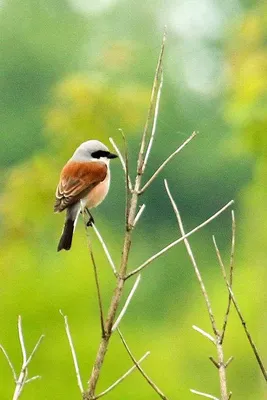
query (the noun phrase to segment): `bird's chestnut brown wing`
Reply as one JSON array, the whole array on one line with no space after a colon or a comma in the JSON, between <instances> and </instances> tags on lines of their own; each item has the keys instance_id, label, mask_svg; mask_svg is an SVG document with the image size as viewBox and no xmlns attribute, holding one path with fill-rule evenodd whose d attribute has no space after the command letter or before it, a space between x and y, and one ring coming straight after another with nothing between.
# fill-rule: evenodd
<instances>
[{"instance_id":1,"label":"bird's chestnut brown wing","mask_svg":"<svg viewBox=\"0 0 267 400\"><path fill-rule=\"evenodd\" d=\"M84 197L91 190L98 184L103 181L106 177L107 173L107 168L106 164L99 162L78 162L72 161L67 163L63 169L60 176L60 180L56 190L56 199L54 207L54 212L60 212L70 205L75 203Z\"/></svg>"}]
</instances>

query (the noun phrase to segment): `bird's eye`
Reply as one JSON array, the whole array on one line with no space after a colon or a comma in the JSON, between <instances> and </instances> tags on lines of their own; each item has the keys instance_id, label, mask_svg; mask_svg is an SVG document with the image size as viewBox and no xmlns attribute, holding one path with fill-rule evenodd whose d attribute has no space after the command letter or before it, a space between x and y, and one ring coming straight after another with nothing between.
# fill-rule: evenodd
<instances>
[{"instance_id":1,"label":"bird's eye","mask_svg":"<svg viewBox=\"0 0 267 400\"><path fill-rule=\"evenodd\" d=\"M95 158L99 159L101 157L106 157L108 158L110 153L109 151L99 150L97 151L91 153L91 154L93 158Z\"/></svg>"}]
</instances>

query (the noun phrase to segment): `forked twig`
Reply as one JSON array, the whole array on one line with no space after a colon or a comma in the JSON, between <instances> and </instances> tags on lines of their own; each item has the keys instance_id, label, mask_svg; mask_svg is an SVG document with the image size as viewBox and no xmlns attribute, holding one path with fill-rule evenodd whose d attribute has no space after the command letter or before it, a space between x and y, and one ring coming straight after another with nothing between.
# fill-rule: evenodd
<instances>
[{"instance_id":1,"label":"forked twig","mask_svg":"<svg viewBox=\"0 0 267 400\"><path fill-rule=\"evenodd\" d=\"M166 396L163 393L151 379L140 366L133 355L122 334L120 330L117 327L117 330L124 346L132 361L148 383L159 396L164 400L168 400Z\"/></svg>"},{"instance_id":2,"label":"forked twig","mask_svg":"<svg viewBox=\"0 0 267 400\"><path fill-rule=\"evenodd\" d=\"M34 377L27 380L28 369L27 371L27 369L33 357L42 341L45 335L41 335L33 349L28 358L27 357L26 347L25 345L23 332L22 327L22 320L20 315L18 318L18 330L19 338L22 354L22 364L18 379L15 380L16 387L13 396L13 400L17 400L19 398L26 383L28 383L40 377L38 376ZM15 372L13 367L12 371L14 377L16 376Z\"/></svg>"},{"instance_id":3,"label":"forked twig","mask_svg":"<svg viewBox=\"0 0 267 400\"><path fill-rule=\"evenodd\" d=\"M222 261L222 259L219 248L218 248L215 237L213 235L213 241L218 260L221 268L224 280L234 306L241 322L245 332L248 340L255 356L263 376L266 382L267 382L267 371L262 360L258 350L247 327L247 325L237 302L229 281L228 281L224 264Z\"/></svg>"},{"instance_id":4,"label":"forked twig","mask_svg":"<svg viewBox=\"0 0 267 400\"><path fill-rule=\"evenodd\" d=\"M83 395L83 393L84 391L80 373L78 362L75 350L73 343L72 337L70 331L68 321L68 317L65 315L63 313L60 309L59 311L62 316L64 320L66 334L69 342L70 347L76 375L77 379L77 383L80 390Z\"/></svg>"}]
</instances>

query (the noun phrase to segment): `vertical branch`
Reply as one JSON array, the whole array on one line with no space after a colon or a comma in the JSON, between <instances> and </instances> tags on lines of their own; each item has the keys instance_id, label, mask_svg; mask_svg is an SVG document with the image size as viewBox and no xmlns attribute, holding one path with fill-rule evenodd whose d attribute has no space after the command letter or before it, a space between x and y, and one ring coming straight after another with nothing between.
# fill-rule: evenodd
<instances>
[{"instance_id":1,"label":"vertical branch","mask_svg":"<svg viewBox=\"0 0 267 400\"><path fill-rule=\"evenodd\" d=\"M88 246L91 259L93 267L95 282L96 283L97 295L99 309L100 317L100 323L102 335L103 338L105 336L105 332L104 319L102 301L101 297L100 286L98 277L98 273L96 264L92 248L92 242L91 242L89 233L87 229L85 212L83 209L83 216L86 233L88 241Z\"/></svg>"},{"instance_id":2,"label":"vertical branch","mask_svg":"<svg viewBox=\"0 0 267 400\"><path fill-rule=\"evenodd\" d=\"M112 298L110 304L105 324L105 335L102 337L88 384L88 388L84 394L84 399L89 400L94 398L97 383L99 379L100 373L108 347L110 338L112 334L112 329L123 291L127 270L128 260L132 242L132 232L134 225L138 203L139 192L141 187L142 176L144 172L143 166L144 154L146 143L146 138L150 120L153 113L155 98L157 94L159 74L162 68L163 55L166 35L164 31L163 40L160 53L154 80L149 110L141 142L137 165L137 170L134 187L131 192L131 196L128 203L129 207L126 213L127 218L124 241L120 266L116 287ZM126 181L129 182L127 174L127 168L125 164Z\"/></svg>"},{"instance_id":3,"label":"vertical branch","mask_svg":"<svg viewBox=\"0 0 267 400\"><path fill-rule=\"evenodd\" d=\"M144 155L146 143L146 138L149 126L149 124L153 114L155 99L159 90L158 84L159 86L160 77L162 73L162 67L164 51L165 47L166 35L166 29L165 27L162 43L155 74L152 90L150 102L150 105L145 125L141 142L137 166L137 171L138 175L142 175L143 174L145 170L144 159ZM157 115L154 116L157 117ZM154 120L156 119L155 117ZM150 148L151 150L151 145Z\"/></svg>"},{"instance_id":4,"label":"vertical branch","mask_svg":"<svg viewBox=\"0 0 267 400\"><path fill-rule=\"evenodd\" d=\"M230 264L230 273L229 284L232 289L233 280L234 262L235 243L236 231L236 226L234 210L233 209L231 213L232 219L232 241L231 245ZM232 299L230 293L228 296L228 302L225 314L222 330L221 339L221 343L223 343L224 338L227 326L231 305L231 301ZM219 255L220 259L222 258ZM219 261L222 262L222 260Z\"/></svg>"},{"instance_id":5,"label":"vertical branch","mask_svg":"<svg viewBox=\"0 0 267 400\"><path fill-rule=\"evenodd\" d=\"M218 360L217 364L218 364L219 377L220 385L221 396L221 400L228 400L229 398L227 387L226 370L226 365L225 367L223 348L221 342L221 336L218 330L214 315L211 307L211 303L208 295L200 272L198 267L191 247L187 238L185 238L184 241L187 251L195 272L197 278L199 282L202 293L206 303L206 306L215 338L216 338L215 342L217 351ZM182 220L179 211L175 202L171 194L166 180L164 181L167 193L170 199L182 236L185 236L185 232L183 226Z\"/></svg>"}]
</instances>

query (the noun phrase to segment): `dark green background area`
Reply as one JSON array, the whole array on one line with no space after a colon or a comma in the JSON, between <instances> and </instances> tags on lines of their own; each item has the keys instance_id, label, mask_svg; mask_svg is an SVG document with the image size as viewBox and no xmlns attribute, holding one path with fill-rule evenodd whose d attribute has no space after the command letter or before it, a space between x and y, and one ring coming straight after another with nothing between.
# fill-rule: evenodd
<instances>
[{"instance_id":1,"label":"dark green background area","mask_svg":"<svg viewBox=\"0 0 267 400\"><path fill-rule=\"evenodd\" d=\"M129 268L133 269L180 235L163 181L166 177L183 218L186 232L205 220L230 200L234 198L237 228L235 292L262 355L266 358L266 227L266 127L266 91L267 83L265 3L204 1L116 1L32 0L2 0L0 12L1 35L0 40L0 168L2 179L0 194L0 343L6 348L18 372L20 364L20 351L16 326L18 315L22 315L27 349L31 350L40 334L45 333L45 338L29 368L29 377L38 374L43 378L26 386L21 399L80 399L60 309L68 315L84 384L89 377L100 338L100 331L95 284L82 221L78 223L71 252L56 253L64 217L53 213L54 194L60 170L77 146L85 140L96 138L110 146L110 135L122 147L122 140L119 128L123 129L128 141L131 176L135 173L137 154L149 104L150 94L165 24L168 33L164 63L164 80L156 136L144 180L148 179L164 159L196 130L198 135L163 171L142 198L146 208L134 234ZM219 396L218 373L207 358L216 355L212 345L191 328L195 324L211 333L202 296L186 251L181 243L145 270L135 296L120 326L137 359L150 349L151 354L143 364L146 371L170 399L193 399L190 388ZM215 233L225 261L229 265L231 237L231 216L229 210L190 239L218 319L222 323L227 297L212 242ZM258 368L236 315L232 309L225 345L226 357L233 355L235 360L228 369L228 384L235 400L261 400L267 394ZM108 198L93 214L115 261L119 265L123 240L124 218L124 183L120 163L114 160L112 164L112 181ZM121 376L132 364L116 333L112 339L97 391L103 390ZM154 399L156 395L136 371L109 395L110 399ZM94 249L106 311L116 282L96 237L92 234ZM0 399L10 399L14 390L11 373L4 357L0 353ZM126 284L124 300L133 285L133 280Z\"/></svg>"}]
</instances>

